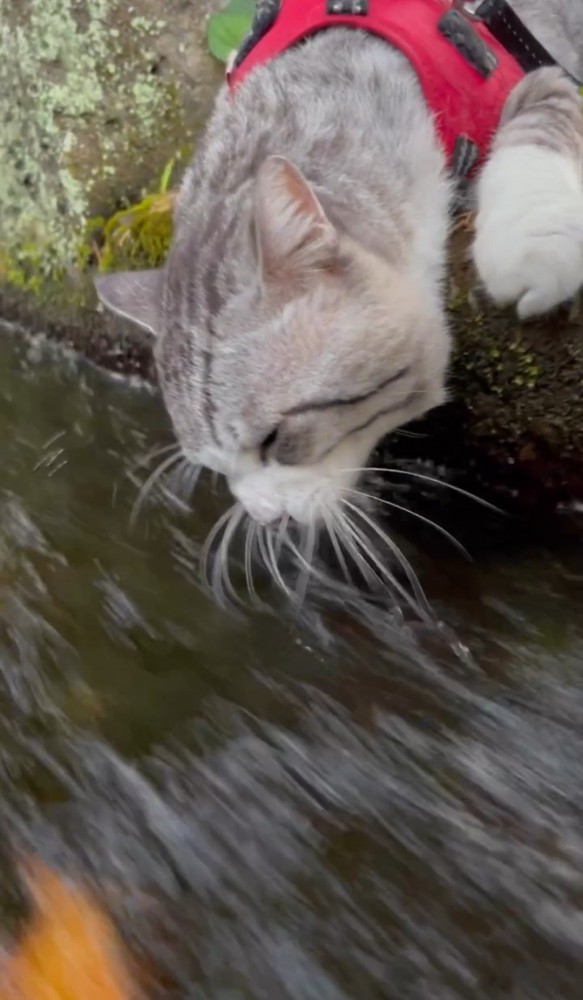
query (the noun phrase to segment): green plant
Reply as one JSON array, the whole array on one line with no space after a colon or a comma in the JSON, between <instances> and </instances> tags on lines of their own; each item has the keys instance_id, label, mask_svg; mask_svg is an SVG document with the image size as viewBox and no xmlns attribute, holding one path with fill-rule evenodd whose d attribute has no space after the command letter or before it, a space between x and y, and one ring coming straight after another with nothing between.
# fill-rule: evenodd
<instances>
[{"instance_id":1,"label":"green plant","mask_svg":"<svg viewBox=\"0 0 583 1000\"><path fill-rule=\"evenodd\" d=\"M229 0L225 8L220 12L211 15L208 25L207 34L208 45L211 53L217 60L226 63L231 52L238 49L244 37L251 28L255 9L255 0Z\"/></svg>"}]
</instances>

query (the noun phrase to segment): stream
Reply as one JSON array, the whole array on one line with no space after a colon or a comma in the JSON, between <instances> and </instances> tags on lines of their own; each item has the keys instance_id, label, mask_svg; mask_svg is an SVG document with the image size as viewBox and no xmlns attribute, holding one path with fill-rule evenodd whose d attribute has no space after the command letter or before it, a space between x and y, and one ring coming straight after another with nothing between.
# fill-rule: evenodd
<instances>
[{"instance_id":1,"label":"stream","mask_svg":"<svg viewBox=\"0 0 583 1000\"><path fill-rule=\"evenodd\" d=\"M0 927L8 939L18 926L25 902L16 862L20 854L37 854L58 870L93 881L147 981L146 1000L503 1000L579 1000L583 987L583 553L579 534L523 526L443 489L429 493L409 481L406 501L448 527L473 556L467 561L424 523L403 516L395 528L423 583L439 624L417 624L378 594L319 580L310 585L300 612L259 573L256 583L262 603L236 612L218 605L201 584L198 563L204 538L229 501L211 481L200 482L192 509L161 484L149 495L133 525L132 510L146 473L141 458L172 439L160 400L150 388L115 379L41 341L28 342L0 331Z\"/></svg>"}]
</instances>

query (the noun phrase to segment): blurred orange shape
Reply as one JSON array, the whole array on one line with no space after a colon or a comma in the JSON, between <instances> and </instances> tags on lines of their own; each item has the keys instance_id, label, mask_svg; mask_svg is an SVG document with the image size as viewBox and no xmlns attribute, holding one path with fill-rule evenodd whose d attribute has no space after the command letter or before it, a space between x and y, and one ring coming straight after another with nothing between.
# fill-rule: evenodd
<instances>
[{"instance_id":1,"label":"blurred orange shape","mask_svg":"<svg viewBox=\"0 0 583 1000\"><path fill-rule=\"evenodd\" d=\"M34 906L32 915L20 942L0 967L0 1000L131 1000L132 994L128 972L112 925L87 891L64 882L37 861L29 866L28 879Z\"/></svg>"}]
</instances>

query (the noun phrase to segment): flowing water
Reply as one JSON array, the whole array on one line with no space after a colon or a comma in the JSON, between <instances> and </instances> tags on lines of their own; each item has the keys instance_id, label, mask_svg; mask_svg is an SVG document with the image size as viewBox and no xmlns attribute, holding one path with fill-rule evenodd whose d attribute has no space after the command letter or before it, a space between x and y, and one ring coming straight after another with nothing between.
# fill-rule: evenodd
<instances>
[{"instance_id":1,"label":"flowing water","mask_svg":"<svg viewBox=\"0 0 583 1000\"><path fill-rule=\"evenodd\" d=\"M4 334L0 340L0 913L5 934L13 932L24 907L15 858L34 851L60 870L94 880L146 980L146 997L281 1000L463 1000L580 998L583 987L583 549L576 537L548 540L466 501L447 501L443 490L428 500L410 486L406 502L447 522L476 558L469 564L414 521L399 526L443 627L415 626L386 602L320 582L311 587L300 615L258 577L265 606L235 614L216 605L198 581L200 543L227 501L203 481L191 512L162 487L146 502L134 528L128 523L144 468L134 469L141 455L171 439L161 405L152 391L118 382L41 344L26 345Z\"/></svg>"}]
</instances>

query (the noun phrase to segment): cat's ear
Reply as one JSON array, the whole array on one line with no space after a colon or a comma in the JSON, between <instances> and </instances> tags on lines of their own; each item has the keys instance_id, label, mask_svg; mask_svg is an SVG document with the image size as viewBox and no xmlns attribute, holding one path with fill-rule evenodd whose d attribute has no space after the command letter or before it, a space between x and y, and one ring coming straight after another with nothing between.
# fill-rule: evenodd
<instances>
[{"instance_id":1,"label":"cat's ear","mask_svg":"<svg viewBox=\"0 0 583 1000\"><path fill-rule=\"evenodd\" d=\"M310 185L299 170L289 160L279 156L269 156L262 165L257 177L255 219L260 261L265 279L287 279L314 271L331 268L336 260L338 248L338 236Z\"/></svg>"},{"instance_id":2,"label":"cat's ear","mask_svg":"<svg viewBox=\"0 0 583 1000\"><path fill-rule=\"evenodd\" d=\"M162 271L158 269L141 271L113 273L96 277L94 283L99 299L104 306L113 312L133 322L154 334L158 332L160 313L161 282Z\"/></svg>"}]
</instances>

